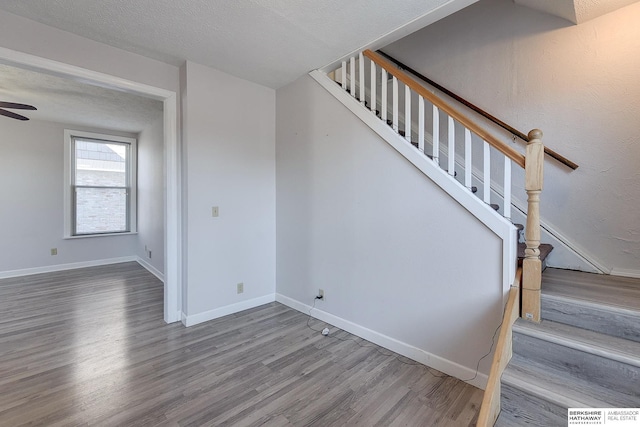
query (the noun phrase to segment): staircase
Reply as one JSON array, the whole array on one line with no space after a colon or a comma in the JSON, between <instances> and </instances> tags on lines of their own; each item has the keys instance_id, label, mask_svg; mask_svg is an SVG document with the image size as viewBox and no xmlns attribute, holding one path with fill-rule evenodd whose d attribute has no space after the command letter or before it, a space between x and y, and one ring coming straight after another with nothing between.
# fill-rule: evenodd
<instances>
[{"instance_id":1,"label":"staircase","mask_svg":"<svg viewBox=\"0 0 640 427\"><path fill-rule=\"evenodd\" d=\"M547 269L543 274L541 304L542 321L538 324L520 319L513 325L513 356L501 378L501 412L495 426L567 426L567 408L640 408L640 280L554 269Z\"/></svg>"},{"instance_id":2,"label":"staircase","mask_svg":"<svg viewBox=\"0 0 640 427\"><path fill-rule=\"evenodd\" d=\"M525 142L524 152L477 123L464 112L444 101L399 67L377 53L367 50L343 61L338 68L309 74L314 78L374 131L503 240L503 286L506 304L501 329L477 425L520 426L567 426L567 408L585 408L640 407L640 280L615 278L607 276L551 269L542 274L545 259L553 247L540 242L539 204L543 183L544 155L548 154L575 170L578 166L543 146L541 131L534 129L526 135L450 94L455 99L500 127ZM514 225L511 220L512 200L512 165L524 169L523 186L527 197L526 226ZM513 238L517 229L522 233L524 227L524 238L518 246ZM515 269L516 256L521 268ZM492 152L497 156L497 161L491 160Z\"/></svg>"}]
</instances>

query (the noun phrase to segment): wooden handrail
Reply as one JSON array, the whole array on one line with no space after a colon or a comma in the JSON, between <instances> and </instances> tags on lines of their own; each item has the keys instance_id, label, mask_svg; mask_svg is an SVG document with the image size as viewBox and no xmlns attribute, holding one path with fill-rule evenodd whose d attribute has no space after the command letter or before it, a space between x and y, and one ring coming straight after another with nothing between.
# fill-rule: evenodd
<instances>
[{"instance_id":1,"label":"wooden handrail","mask_svg":"<svg viewBox=\"0 0 640 427\"><path fill-rule=\"evenodd\" d=\"M419 78L443 93L481 115L509 132L527 143L529 140L528 136L522 132L516 129L499 119L477 106L463 98L408 66L380 50L376 53L378 53L393 63L400 69L405 70ZM576 163L563 156L555 151L545 146L545 153L561 163L574 170L579 167Z\"/></svg>"},{"instance_id":2,"label":"wooden handrail","mask_svg":"<svg viewBox=\"0 0 640 427\"><path fill-rule=\"evenodd\" d=\"M520 285L522 274L522 269L518 268L514 282L510 290L504 312L499 337L494 354L487 385L485 390L477 423L477 427L492 427L494 424L500 412L500 396L501 392L500 381L503 372L511 358L512 352L512 326L515 321L520 315Z\"/></svg>"},{"instance_id":3,"label":"wooden handrail","mask_svg":"<svg viewBox=\"0 0 640 427\"><path fill-rule=\"evenodd\" d=\"M366 50L362 53L375 63L389 72L400 81L436 106L481 138L521 167L525 168L525 156L513 148L500 141L490 134L477 124L447 103L429 91L405 72L393 66L391 62L387 60L380 55L370 50Z\"/></svg>"}]
</instances>

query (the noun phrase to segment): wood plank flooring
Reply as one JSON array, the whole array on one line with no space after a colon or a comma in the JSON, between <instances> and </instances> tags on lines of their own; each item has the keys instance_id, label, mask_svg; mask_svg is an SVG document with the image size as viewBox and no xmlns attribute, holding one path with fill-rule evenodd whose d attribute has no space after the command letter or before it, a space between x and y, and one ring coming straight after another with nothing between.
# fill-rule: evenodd
<instances>
[{"instance_id":1,"label":"wood plank flooring","mask_svg":"<svg viewBox=\"0 0 640 427\"><path fill-rule=\"evenodd\" d=\"M640 307L640 279L617 276L590 273L552 268L546 268L542 278L542 285L543 293L605 304L636 310Z\"/></svg>"},{"instance_id":2,"label":"wood plank flooring","mask_svg":"<svg viewBox=\"0 0 640 427\"><path fill-rule=\"evenodd\" d=\"M333 330L337 338L325 337L307 327L307 316L280 304L273 303L188 328L180 324L163 323L163 287L158 280L135 262L0 280L0 426L44 425L49 426L372 426L474 426L483 391L403 358L343 331ZM312 320L311 326L320 331L326 324Z\"/></svg>"}]
</instances>

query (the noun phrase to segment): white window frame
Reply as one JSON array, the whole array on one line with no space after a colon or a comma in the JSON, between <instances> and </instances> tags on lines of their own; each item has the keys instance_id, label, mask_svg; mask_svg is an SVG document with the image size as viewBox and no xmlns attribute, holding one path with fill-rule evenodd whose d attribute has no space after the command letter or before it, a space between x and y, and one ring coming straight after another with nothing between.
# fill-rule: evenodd
<instances>
[{"instance_id":1,"label":"white window frame","mask_svg":"<svg viewBox=\"0 0 640 427\"><path fill-rule=\"evenodd\" d=\"M134 138L105 134L65 129L64 134L64 238L69 239L106 236L117 236L137 233L137 140ZM75 153L73 149L75 138L129 144L128 169L127 181L130 189L129 193L128 214L128 218L129 230L124 232L116 232L74 235L75 225L74 192Z\"/></svg>"}]
</instances>

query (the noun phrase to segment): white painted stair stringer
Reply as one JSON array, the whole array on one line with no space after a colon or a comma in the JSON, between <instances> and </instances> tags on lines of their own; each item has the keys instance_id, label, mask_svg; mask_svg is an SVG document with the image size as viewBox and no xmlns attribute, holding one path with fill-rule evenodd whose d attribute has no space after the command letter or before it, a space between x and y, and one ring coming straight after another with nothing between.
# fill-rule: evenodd
<instances>
[{"instance_id":1,"label":"white painted stair stringer","mask_svg":"<svg viewBox=\"0 0 640 427\"><path fill-rule=\"evenodd\" d=\"M441 188L503 241L502 249L503 267L503 296L507 294L515 276L517 257L517 234L516 227L509 221L496 212L455 179L443 170L379 118L322 72L316 70L309 73L310 76L360 119L432 181Z\"/></svg>"}]
</instances>

